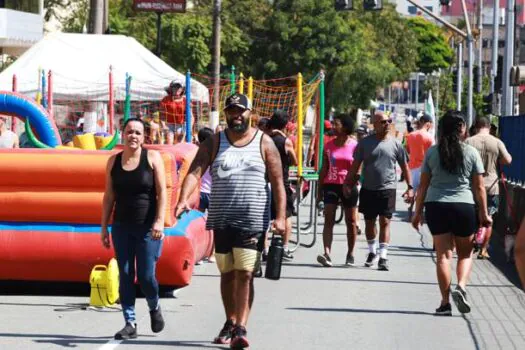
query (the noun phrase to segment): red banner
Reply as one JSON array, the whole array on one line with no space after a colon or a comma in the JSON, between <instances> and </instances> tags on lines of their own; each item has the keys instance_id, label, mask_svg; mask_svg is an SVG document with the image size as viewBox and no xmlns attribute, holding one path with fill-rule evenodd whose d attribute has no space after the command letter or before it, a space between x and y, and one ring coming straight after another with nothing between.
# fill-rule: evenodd
<instances>
[{"instance_id":1,"label":"red banner","mask_svg":"<svg viewBox=\"0 0 525 350\"><path fill-rule=\"evenodd\" d=\"M186 12L186 0L134 0L134 9L137 11L143 11L166 12Z\"/></svg>"}]
</instances>

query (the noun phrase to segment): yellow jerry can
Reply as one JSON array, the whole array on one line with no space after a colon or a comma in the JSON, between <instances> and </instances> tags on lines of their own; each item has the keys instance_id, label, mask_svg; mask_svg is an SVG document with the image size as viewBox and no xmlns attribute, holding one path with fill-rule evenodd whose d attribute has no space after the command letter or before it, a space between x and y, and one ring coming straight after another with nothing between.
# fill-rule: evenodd
<instances>
[{"instance_id":1,"label":"yellow jerry can","mask_svg":"<svg viewBox=\"0 0 525 350\"><path fill-rule=\"evenodd\" d=\"M90 277L91 292L90 295L90 306L103 307L113 305L119 298L119 275L118 266L116 261L113 257L107 266L103 265L98 265L94 266L91 272Z\"/></svg>"}]
</instances>

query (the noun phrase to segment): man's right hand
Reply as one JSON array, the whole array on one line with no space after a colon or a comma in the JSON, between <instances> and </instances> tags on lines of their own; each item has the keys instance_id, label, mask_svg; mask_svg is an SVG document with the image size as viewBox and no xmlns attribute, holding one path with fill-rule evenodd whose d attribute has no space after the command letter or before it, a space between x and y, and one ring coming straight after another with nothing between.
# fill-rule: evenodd
<instances>
[{"instance_id":1,"label":"man's right hand","mask_svg":"<svg viewBox=\"0 0 525 350\"><path fill-rule=\"evenodd\" d=\"M282 218L277 218L272 222L272 226L271 229L273 233L279 235L284 236L285 232L286 224L286 220Z\"/></svg>"},{"instance_id":2,"label":"man's right hand","mask_svg":"<svg viewBox=\"0 0 525 350\"><path fill-rule=\"evenodd\" d=\"M179 201L175 209L175 217L178 218L185 212L190 211L191 209L191 208L187 202L188 201L182 200L180 201Z\"/></svg>"},{"instance_id":3,"label":"man's right hand","mask_svg":"<svg viewBox=\"0 0 525 350\"><path fill-rule=\"evenodd\" d=\"M111 245L110 244L109 232L108 232L107 228L102 228L101 233L101 240L103 247L107 248L105 249L110 249Z\"/></svg>"}]
</instances>

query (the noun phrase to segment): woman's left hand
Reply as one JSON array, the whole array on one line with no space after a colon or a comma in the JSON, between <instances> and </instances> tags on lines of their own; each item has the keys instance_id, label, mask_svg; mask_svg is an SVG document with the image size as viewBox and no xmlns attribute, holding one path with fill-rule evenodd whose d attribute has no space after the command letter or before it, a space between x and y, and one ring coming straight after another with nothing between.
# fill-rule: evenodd
<instances>
[{"instance_id":1,"label":"woman's left hand","mask_svg":"<svg viewBox=\"0 0 525 350\"><path fill-rule=\"evenodd\" d=\"M480 212L479 217L480 225L487 228L492 226L493 221L491 217L486 213Z\"/></svg>"},{"instance_id":2,"label":"woman's left hand","mask_svg":"<svg viewBox=\"0 0 525 350\"><path fill-rule=\"evenodd\" d=\"M153 225L152 230L152 238L155 240L159 240L164 238L164 227L163 222L156 221Z\"/></svg>"}]
</instances>

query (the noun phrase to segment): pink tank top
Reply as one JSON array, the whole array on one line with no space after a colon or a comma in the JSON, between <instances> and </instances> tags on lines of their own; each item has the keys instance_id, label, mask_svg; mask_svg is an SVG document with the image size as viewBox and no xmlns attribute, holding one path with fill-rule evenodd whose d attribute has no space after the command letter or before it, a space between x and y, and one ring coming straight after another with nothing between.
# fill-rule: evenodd
<instances>
[{"instance_id":1,"label":"pink tank top","mask_svg":"<svg viewBox=\"0 0 525 350\"><path fill-rule=\"evenodd\" d=\"M329 163L328 173L324 179L324 184L338 184L342 185L353 162L353 157L355 149L357 146L357 141L351 138L344 146L336 146L335 139L328 142L325 146L325 150Z\"/></svg>"}]
</instances>

